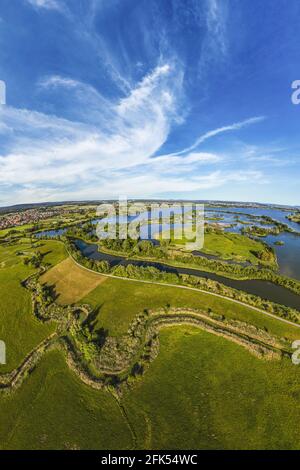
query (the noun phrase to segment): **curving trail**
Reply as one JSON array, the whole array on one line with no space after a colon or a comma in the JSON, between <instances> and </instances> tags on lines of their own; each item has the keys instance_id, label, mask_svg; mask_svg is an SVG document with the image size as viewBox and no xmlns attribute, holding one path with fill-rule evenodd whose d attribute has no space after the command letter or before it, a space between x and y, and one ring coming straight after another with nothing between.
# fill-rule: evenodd
<instances>
[{"instance_id":1,"label":"curving trail","mask_svg":"<svg viewBox=\"0 0 300 470\"><path fill-rule=\"evenodd\" d=\"M165 286L199 292L209 295L224 299L231 302L244 306L253 310L287 324L300 328L300 324L290 321L271 313L265 311L257 307L252 306L244 302L224 296L223 295L196 288L174 284L168 283L164 283L155 281L143 280L131 278L127 278L110 274L97 273L97 272L82 265L76 261L70 253L68 254L72 259L76 265L90 272L98 274L98 275L121 280L126 281L142 283L151 284L162 286Z\"/></svg>"}]
</instances>

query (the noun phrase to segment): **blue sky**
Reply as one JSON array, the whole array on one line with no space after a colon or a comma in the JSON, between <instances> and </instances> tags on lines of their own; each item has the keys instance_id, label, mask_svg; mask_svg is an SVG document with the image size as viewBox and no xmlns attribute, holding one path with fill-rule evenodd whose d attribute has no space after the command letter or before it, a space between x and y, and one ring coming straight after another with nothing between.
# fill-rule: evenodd
<instances>
[{"instance_id":1,"label":"blue sky","mask_svg":"<svg viewBox=\"0 0 300 470\"><path fill-rule=\"evenodd\" d=\"M130 198L185 198L252 201L299 205L300 142L299 138L300 106L292 105L292 81L300 79L300 2L296 0L94 0L0 0L0 78L7 86L7 105L0 105L0 205L46 201L115 198L126 196Z\"/></svg>"}]
</instances>

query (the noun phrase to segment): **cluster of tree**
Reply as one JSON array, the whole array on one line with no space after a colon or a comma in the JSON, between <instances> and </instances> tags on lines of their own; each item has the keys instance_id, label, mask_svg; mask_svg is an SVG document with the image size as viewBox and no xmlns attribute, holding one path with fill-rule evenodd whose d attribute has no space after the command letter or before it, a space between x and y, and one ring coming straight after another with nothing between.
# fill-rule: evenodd
<instances>
[{"instance_id":1,"label":"cluster of tree","mask_svg":"<svg viewBox=\"0 0 300 470\"><path fill-rule=\"evenodd\" d=\"M39 268L41 266L43 255L38 251L31 256L32 257L26 257L23 259L23 263L26 265L27 265L31 266L35 268Z\"/></svg>"},{"instance_id":2,"label":"cluster of tree","mask_svg":"<svg viewBox=\"0 0 300 470\"><path fill-rule=\"evenodd\" d=\"M264 237L268 235L278 235L283 232L293 232L293 230L287 225L273 219L267 216L262 216L261 221L261 225L274 225L268 228L255 225L252 225L247 227L243 227L242 232L243 234L248 235L260 237Z\"/></svg>"},{"instance_id":3,"label":"cluster of tree","mask_svg":"<svg viewBox=\"0 0 300 470\"><path fill-rule=\"evenodd\" d=\"M124 240L116 239L105 239L101 241L102 247L108 250L119 252L129 255L137 256L150 257L158 259L166 259L168 252L169 240L162 240L159 245L155 245L152 241L148 240L143 240L139 239L135 240L128 238Z\"/></svg>"},{"instance_id":4,"label":"cluster of tree","mask_svg":"<svg viewBox=\"0 0 300 470\"><path fill-rule=\"evenodd\" d=\"M138 279L169 283L176 284L180 284L180 278L178 274L169 272L163 271L151 266L138 266L129 264L128 266L120 265L116 266L112 269L111 274L122 277Z\"/></svg>"},{"instance_id":5,"label":"cluster of tree","mask_svg":"<svg viewBox=\"0 0 300 470\"><path fill-rule=\"evenodd\" d=\"M177 274L163 271L151 266L138 266L131 264L126 266L122 265L118 265L113 267L105 260L93 260L83 256L79 249L78 250L73 241L69 240L65 242L68 250L72 255L75 260L84 266L95 271L106 274L110 273L116 276L139 279L163 281L173 283L179 283L179 277Z\"/></svg>"},{"instance_id":6,"label":"cluster of tree","mask_svg":"<svg viewBox=\"0 0 300 470\"><path fill-rule=\"evenodd\" d=\"M264 310L294 322L296 323L300 323L300 313L296 310L286 306L277 304L254 295L238 290L232 288L218 282L208 279L187 275L182 275L182 282L187 285L211 292L243 302L247 304Z\"/></svg>"},{"instance_id":7,"label":"cluster of tree","mask_svg":"<svg viewBox=\"0 0 300 470\"><path fill-rule=\"evenodd\" d=\"M275 257L275 256L273 248L265 244L263 250L251 250L251 253L255 255L258 259L264 262L270 262L274 261Z\"/></svg>"}]
</instances>

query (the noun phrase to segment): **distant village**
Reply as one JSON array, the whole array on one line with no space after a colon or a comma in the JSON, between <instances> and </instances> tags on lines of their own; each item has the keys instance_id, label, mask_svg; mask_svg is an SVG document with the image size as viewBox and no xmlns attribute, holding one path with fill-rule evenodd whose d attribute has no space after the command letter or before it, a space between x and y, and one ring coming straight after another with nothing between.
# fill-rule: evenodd
<instances>
[{"instance_id":1,"label":"distant village","mask_svg":"<svg viewBox=\"0 0 300 470\"><path fill-rule=\"evenodd\" d=\"M11 213L4 215L0 218L0 229L5 229L13 227L18 226L35 223L45 219L53 217L58 215L59 211L55 210L45 210L45 211L38 209L32 209L30 210Z\"/></svg>"},{"instance_id":2,"label":"distant village","mask_svg":"<svg viewBox=\"0 0 300 470\"><path fill-rule=\"evenodd\" d=\"M0 217L0 229L8 229L13 227L25 225L38 223L42 220L48 219L53 217L64 216L80 212L84 212L81 208L81 210L69 208L64 208L58 207L52 208L38 207L40 208L29 209L22 211L8 213Z\"/></svg>"}]
</instances>

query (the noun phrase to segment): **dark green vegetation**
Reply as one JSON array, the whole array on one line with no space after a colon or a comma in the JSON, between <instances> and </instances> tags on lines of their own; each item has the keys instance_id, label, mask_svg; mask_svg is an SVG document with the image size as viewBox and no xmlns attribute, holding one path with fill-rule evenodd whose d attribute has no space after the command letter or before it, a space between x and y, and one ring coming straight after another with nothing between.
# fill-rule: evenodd
<instances>
[{"instance_id":1,"label":"dark green vegetation","mask_svg":"<svg viewBox=\"0 0 300 470\"><path fill-rule=\"evenodd\" d=\"M294 222L299 223L300 223L300 212L298 212L300 211L296 212L287 216L288 219Z\"/></svg>"},{"instance_id":2,"label":"dark green vegetation","mask_svg":"<svg viewBox=\"0 0 300 470\"><path fill-rule=\"evenodd\" d=\"M1 449L31 448L39 449L66 448L121 449L134 447L137 435L137 448L156 449L176 448L231 449L249 448L300 449L298 426L300 415L300 380L299 369L288 360L266 362L254 357L240 347L225 340L191 327L170 327L160 333L160 352L145 375L120 399L129 417L130 429L115 399L107 391L95 391L81 383L66 366L63 358L59 352L48 353L26 382L12 395L0 398L3 405L0 410L1 428L0 433Z\"/></svg>"},{"instance_id":3,"label":"dark green vegetation","mask_svg":"<svg viewBox=\"0 0 300 470\"><path fill-rule=\"evenodd\" d=\"M289 232L299 234L299 233L288 226L288 225L273 219L268 216L260 216L259 221L262 226L255 225L256 216L254 219L254 224L250 226L244 227L243 226L242 233L249 236L260 237L265 237L269 235L278 235L284 232ZM290 220L296 222L298 221L298 215L295 214L287 217Z\"/></svg>"}]
</instances>

